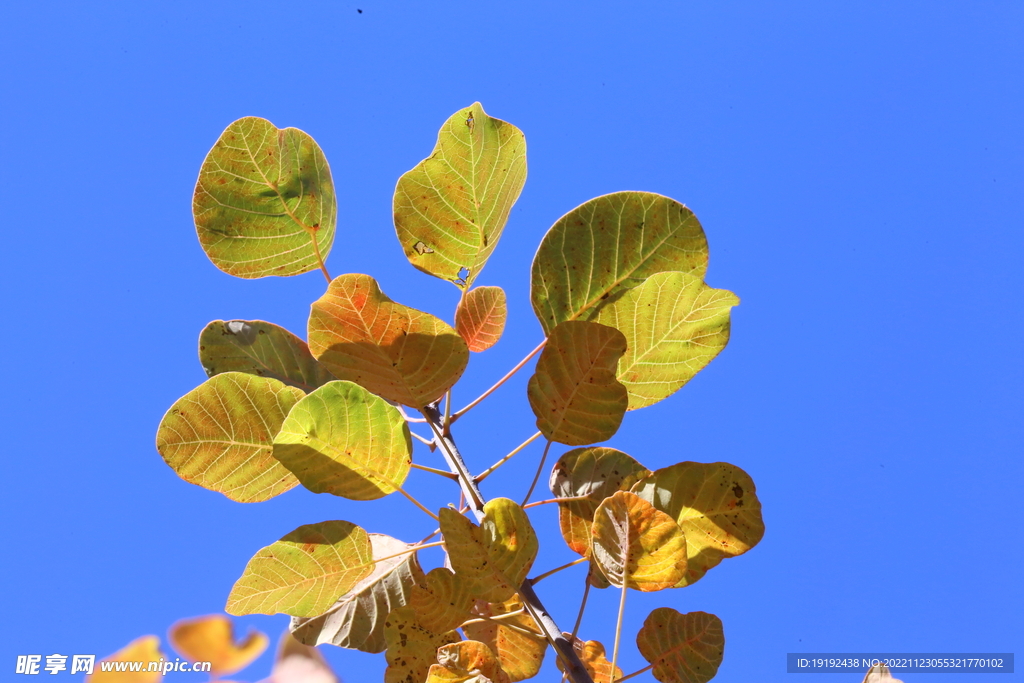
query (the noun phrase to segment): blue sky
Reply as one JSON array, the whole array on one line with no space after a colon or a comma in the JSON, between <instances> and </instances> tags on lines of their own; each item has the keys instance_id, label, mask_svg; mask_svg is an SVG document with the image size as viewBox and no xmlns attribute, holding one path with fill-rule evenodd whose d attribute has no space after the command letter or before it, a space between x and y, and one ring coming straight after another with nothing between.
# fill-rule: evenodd
<instances>
[{"instance_id":1,"label":"blue sky","mask_svg":"<svg viewBox=\"0 0 1024 683\"><path fill-rule=\"evenodd\" d=\"M529 264L544 232L559 216L589 198L617 190L649 190L683 201L700 217L711 245L708 284L738 293L729 348L677 396L627 417L611 444L653 468L684 460L733 462L756 481L768 531L761 545L686 589L629 597L622 665L627 673L645 665L631 642L645 615L656 606L714 612L725 622L726 656L716 681L860 681L859 675L785 675L786 652L1012 652L1022 641L1021 395L1022 193L1024 185L1024 6L1017 2L764 3L540 2L476 3L315 0L305 3L7 3L0 29L0 185L5 222L0 278L7 332L2 336L5 493L1 499L5 622L0 667L12 667L17 654L109 654L139 635L164 632L178 618L218 612L249 556L301 524L341 518L412 541L431 531L401 499L358 503L297 489L267 503L245 506L179 480L154 451L154 431L167 406L206 378L196 356L197 334L210 319L265 319L304 335L308 307L325 289L321 275L244 282L219 272L202 254L192 225L190 197L202 158L226 125L254 114L311 133L331 162L340 208L330 271L374 274L390 298L452 320L456 288L412 269L394 237L390 202L397 178L430 152L442 121L474 100L527 134L529 177L498 248L477 283L503 286L509 295L510 327L494 350L474 356L454 402L471 400L542 339L529 304ZM481 470L534 432L523 372L457 425L457 435L469 462ZM575 568L538 586L560 622L572 623L582 577ZM521 496L541 454L536 444L484 487L484 494ZM380 680L384 658L332 648L328 657L347 682ZM611 644L618 596L607 590L591 602L583 635ZM572 559L553 531L556 510L547 506L534 519L543 531L540 569ZM287 621L280 616L237 619L277 636ZM425 498L440 507L449 498L420 472ZM265 654L243 680L266 676L271 658ZM938 675L905 674L906 682L940 680Z\"/></svg>"}]
</instances>

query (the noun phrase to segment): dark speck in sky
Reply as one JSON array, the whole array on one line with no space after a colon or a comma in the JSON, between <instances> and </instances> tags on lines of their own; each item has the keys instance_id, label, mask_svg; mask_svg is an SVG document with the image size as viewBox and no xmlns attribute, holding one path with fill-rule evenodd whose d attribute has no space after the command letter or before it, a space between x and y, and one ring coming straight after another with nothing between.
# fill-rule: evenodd
<instances>
[{"instance_id":1,"label":"dark speck in sky","mask_svg":"<svg viewBox=\"0 0 1024 683\"><path fill-rule=\"evenodd\" d=\"M361 9L357 9L357 12L360 14L364 13L363 12L363 10Z\"/></svg>"}]
</instances>

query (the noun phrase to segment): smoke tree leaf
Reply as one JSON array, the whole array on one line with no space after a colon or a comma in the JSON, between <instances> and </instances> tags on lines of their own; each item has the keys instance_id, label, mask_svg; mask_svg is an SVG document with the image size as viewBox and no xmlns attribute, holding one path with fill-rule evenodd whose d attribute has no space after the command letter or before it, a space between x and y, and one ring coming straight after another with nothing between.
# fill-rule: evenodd
<instances>
[{"instance_id":1,"label":"smoke tree leaf","mask_svg":"<svg viewBox=\"0 0 1024 683\"><path fill-rule=\"evenodd\" d=\"M193 196L193 212L199 240L209 259L224 272L243 278L296 275L320 268L320 258L326 259L334 240L336 217L336 200L329 167L322 151L309 134L294 128L279 129L265 119L245 116L228 126L208 154L202 166Z\"/></svg>"},{"instance_id":2,"label":"smoke tree leaf","mask_svg":"<svg viewBox=\"0 0 1024 683\"><path fill-rule=\"evenodd\" d=\"M426 680L430 667L437 662L437 649L445 645L461 641L461 637L454 631L437 634L419 624L414 610L407 606L392 610L385 620L386 655L387 667L384 678L385 683L422 683Z\"/></svg>"},{"instance_id":3,"label":"smoke tree leaf","mask_svg":"<svg viewBox=\"0 0 1024 683\"><path fill-rule=\"evenodd\" d=\"M674 609L662 607L651 612L637 636L637 645L641 654L647 662L653 665L652 675L662 683L706 683L715 676L723 658L725 641L721 620L717 616L701 612L680 613Z\"/></svg>"},{"instance_id":4,"label":"smoke tree leaf","mask_svg":"<svg viewBox=\"0 0 1024 683\"><path fill-rule=\"evenodd\" d=\"M485 601L478 601L474 611L478 615L486 617L504 617L499 621L478 621L474 623L467 623L462 627L467 638L484 643L495 653L502 669L513 683L531 678L538 674L547 648L547 641L543 635L530 636L522 631L538 631L534 621L523 609L523 604L516 595L502 603L489 603ZM515 616L503 616L516 612L523 612Z\"/></svg>"},{"instance_id":5,"label":"smoke tree leaf","mask_svg":"<svg viewBox=\"0 0 1024 683\"><path fill-rule=\"evenodd\" d=\"M593 640L583 641L578 638L572 638L570 633L563 633L565 637L571 640L573 646L591 677L594 683L611 683L624 675L618 666L614 666L607 658L605 647L598 641ZM559 670L565 671L559 659L557 663Z\"/></svg>"},{"instance_id":6,"label":"smoke tree leaf","mask_svg":"<svg viewBox=\"0 0 1024 683\"><path fill-rule=\"evenodd\" d=\"M528 398L537 420L537 427L549 440L571 445L586 445L610 439L618 429L628 405L627 390L615 377L617 363L626 350L626 339L619 330L592 322L568 321L558 325L552 330L528 385Z\"/></svg>"},{"instance_id":7,"label":"smoke tree leaf","mask_svg":"<svg viewBox=\"0 0 1024 683\"><path fill-rule=\"evenodd\" d=\"M654 274L665 271L681 271L702 279L707 268L708 248L702 227L691 211L681 204L667 197L648 192L618 192L593 199L574 209L557 221L544 237L533 262L531 292L532 305L546 334L550 334L557 324L569 320L587 320L602 306L614 301L626 290L636 286Z\"/></svg>"},{"instance_id":8,"label":"smoke tree leaf","mask_svg":"<svg viewBox=\"0 0 1024 683\"><path fill-rule=\"evenodd\" d=\"M412 443L409 428L399 411L384 400L356 384L345 381L333 381L319 388L300 400L291 410L274 440L273 456L294 473L303 486L316 493L327 493L355 500L371 500L380 498L399 489L407 476L411 466Z\"/></svg>"},{"instance_id":9,"label":"smoke tree leaf","mask_svg":"<svg viewBox=\"0 0 1024 683\"><path fill-rule=\"evenodd\" d=\"M730 328L730 309L739 304L739 298L729 291L710 288L698 277L680 272L662 272L651 276L642 284L625 292L621 297L600 309L593 320L620 330L627 338L627 351L619 362L617 376L629 393L629 410L650 406L674 393L691 379L723 350L728 341Z\"/></svg>"},{"instance_id":10,"label":"smoke tree leaf","mask_svg":"<svg viewBox=\"0 0 1024 683\"><path fill-rule=\"evenodd\" d=\"M162 419L157 432L156 447L163 459L181 478L205 488L217 491L238 502L254 502L265 501L294 487L299 480L273 457L273 439L288 413L303 395L302 391L274 379L229 371L211 378L173 404Z\"/></svg>"},{"instance_id":11,"label":"smoke tree leaf","mask_svg":"<svg viewBox=\"0 0 1024 683\"><path fill-rule=\"evenodd\" d=\"M487 116L479 102L451 116L442 127L432 154L399 179L393 201L394 220L398 238L408 259L417 269L465 288L470 287L498 242L512 207L519 196L526 179L526 147L524 134L512 124Z\"/></svg>"},{"instance_id":12,"label":"smoke tree leaf","mask_svg":"<svg viewBox=\"0 0 1024 683\"><path fill-rule=\"evenodd\" d=\"M276 542L260 550L248 563L240 579L234 584L227 601L226 611L231 615L284 613L292 616L309 617L320 615L374 569L372 549L367 533L356 525L346 521L336 520L300 526Z\"/></svg>"},{"instance_id":13,"label":"smoke tree leaf","mask_svg":"<svg viewBox=\"0 0 1024 683\"><path fill-rule=\"evenodd\" d=\"M420 409L442 396L461 376L468 362L469 353L465 341L448 325L432 315L392 302L380 289L376 281L368 275L350 274L334 278L324 295L313 304L309 321L309 347L314 356L337 378L356 382L370 391L389 400Z\"/></svg>"},{"instance_id":14,"label":"smoke tree leaf","mask_svg":"<svg viewBox=\"0 0 1024 683\"><path fill-rule=\"evenodd\" d=\"M252 629L240 643L235 643L233 624L229 618L223 615L212 615L181 620L172 625L168 634L169 641L174 649L185 658L193 662L202 661L211 663L211 675L218 676L229 675L245 668L263 653L269 644L269 640L266 634Z\"/></svg>"},{"instance_id":15,"label":"smoke tree leaf","mask_svg":"<svg viewBox=\"0 0 1024 683\"><path fill-rule=\"evenodd\" d=\"M550 480L550 489L556 498L585 497L585 499L559 502L559 523L562 535L570 549L584 557L589 554L591 529L597 507L603 500L619 490L628 490L637 480L650 474L648 470L630 456L615 449L603 447L586 447L571 450L562 455L553 467Z\"/></svg>"},{"instance_id":16,"label":"smoke tree leaf","mask_svg":"<svg viewBox=\"0 0 1024 683\"><path fill-rule=\"evenodd\" d=\"M454 510L445 507L439 511L440 526L450 561L455 572L471 584L475 595L490 602L499 603L509 599L524 581L536 557L539 546L537 538L526 514L518 504L506 498L494 498L484 505L485 516L479 527Z\"/></svg>"},{"instance_id":17,"label":"smoke tree leaf","mask_svg":"<svg viewBox=\"0 0 1024 683\"><path fill-rule=\"evenodd\" d=\"M354 586L323 614L313 618L292 618L290 628L293 636L301 643L312 646L328 643L341 647L372 653L383 652L386 646L384 635L384 623L388 613L393 609L407 604L413 587L425 579L415 552L402 553L414 547L387 535L370 533L369 537L375 564L373 571Z\"/></svg>"},{"instance_id":18,"label":"smoke tree leaf","mask_svg":"<svg viewBox=\"0 0 1024 683\"><path fill-rule=\"evenodd\" d=\"M408 604L414 610L418 623L434 633L442 633L459 627L464 622L474 617L471 611L474 603L473 586L460 574L456 574L446 567L438 567L430 571L420 585L413 587Z\"/></svg>"},{"instance_id":19,"label":"smoke tree leaf","mask_svg":"<svg viewBox=\"0 0 1024 683\"><path fill-rule=\"evenodd\" d=\"M312 355L304 341L285 329L268 322L235 320L229 321L215 320L207 325L200 334L199 345L199 358L209 377L226 372L233 371L273 378L300 389L307 393L320 386L335 379Z\"/></svg>"},{"instance_id":20,"label":"smoke tree leaf","mask_svg":"<svg viewBox=\"0 0 1024 683\"><path fill-rule=\"evenodd\" d=\"M468 640L442 646L437 651L437 664L432 665L428 672L426 683L509 683L509 676L502 670L495 654L485 643Z\"/></svg>"},{"instance_id":21,"label":"smoke tree leaf","mask_svg":"<svg viewBox=\"0 0 1024 683\"><path fill-rule=\"evenodd\" d=\"M596 510L592 530L592 557L612 585L631 588L646 592L661 590L675 586L681 580L686 568L685 540L679 527L673 519L633 493L618 491L603 501Z\"/></svg>"},{"instance_id":22,"label":"smoke tree leaf","mask_svg":"<svg viewBox=\"0 0 1024 683\"><path fill-rule=\"evenodd\" d=\"M491 348L501 337L507 319L507 304L505 292L498 286L485 286L474 288L468 291L458 304L455 317L456 329L466 342L470 352L481 352Z\"/></svg>"},{"instance_id":23,"label":"smoke tree leaf","mask_svg":"<svg viewBox=\"0 0 1024 683\"><path fill-rule=\"evenodd\" d=\"M134 640L122 649L111 655L102 659L101 662L155 662L166 658L159 648L160 640L156 635L147 635ZM158 683L164 679L162 671L147 671L133 672L103 671L98 661L94 667L94 673L86 677L86 683Z\"/></svg>"},{"instance_id":24,"label":"smoke tree leaf","mask_svg":"<svg viewBox=\"0 0 1024 683\"><path fill-rule=\"evenodd\" d=\"M691 585L723 559L744 553L760 541L765 530L754 483L748 474L738 467L724 462L708 463L682 462L658 470L635 484L631 490L674 519L683 531L686 539L688 561L686 574L677 586Z\"/></svg>"}]
</instances>

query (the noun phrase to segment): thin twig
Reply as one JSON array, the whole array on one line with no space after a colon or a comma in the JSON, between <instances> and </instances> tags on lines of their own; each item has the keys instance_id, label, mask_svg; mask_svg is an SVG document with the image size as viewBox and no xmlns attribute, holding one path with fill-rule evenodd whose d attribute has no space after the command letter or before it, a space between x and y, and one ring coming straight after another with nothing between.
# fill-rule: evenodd
<instances>
[{"instance_id":1,"label":"thin twig","mask_svg":"<svg viewBox=\"0 0 1024 683\"><path fill-rule=\"evenodd\" d=\"M582 620L587 603L591 585L589 573L584 577L585 589L576 621L573 628L572 635L574 641L577 636Z\"/></svg>"},{"instance_id":2,"label":"thin twig","mask_svg":"<svg viewBox=\"0 0 1024 683\"><path fill-rule=\"evenodd\" d=\"M536 473L527 493L521 505L525 506L529 500L537 484L545 463L552 441L549 440L546 445L541 459L538 466Z\"/></svg>"},{"instance_id":3,"label":"thin twig","mask_svg":"<svg viewBox=\"0 0 1024 683\"><path fill-rule=\"evenodd\" d=\"M617 664L617 658L619 653L619 649L624 611L625 606L627 589L625 578L624 576L622 590L618 612L615 635L612 662L612 673L614 674Z\"/></svg>"},{"instance_id":4,"label":"thin twig","mask_svg":"<svg viewBox=\"0 0 1024 683\"><path fill-rule=\"evenodd\" d=\"M632 673L622 677L623 678L614 679L615 683L621 683L621 682L639 675L644 673L652 669L654 665L650 663L650 665Z\"/></svg>"},{"instance_id":5,"label":"thin twig","mask_svg":"<svg viewBox=\"0 0 1024 683\"><path fill-rule=\"evenodd\" d=\"M568 502L580 500L586 500L590 498L590 496L575 496L571 497L554 498L530 503L521 506L525 509L545 504Z\"/></svg>"},{"instance_id":6,"label":"thin twig","mask_svg":"<svg viewBox=\"0 0 1024 683\"><path fill-rule=\"evenodd\" d=\"M380 558L374 558L374 562L380 562L395 558L403 555L412 553L425 548L435 547L443 545L443 541L432 543L421 543L395 554Z\"/></svg>"},{"instance_id":7,"label":"thin twig","mask_svg":"<svg viewBox=\"0 0 1024 683\"><path fill-rule=\"evenodd\" d=\"M395 488L401 493L411 502L435 520L439 522L439 518L436 514L432 512L410 494L400 487Z\"/></svg>"},{"instance_id":8,"label":"thin twig","mask_svg":"<svg viewBox=\"0 0 1024 683\"><path fill-rule=\"evenodd\" d=\"M425 543L431 539L439 535L441 532L440 527L434 531L434 532L423 539L418 543L422 544Z\"/></svg>"},{"instance_id":9,"label":"thin twig","mask_svg":"<svg viewBox=\"0 0 1024 683\"><path fill-rule=\"evenodd\" d=\"M475 482L478 483L482 481L502 465L525 448L542 435L540 430L530 437L523 443L486 470L474 478Z\"/></svg>"},{"instance_id":10,"label":"thin twig","mask_svg":"<svg viewBox=\"0 0 1024 683\"><path fill-rule=\"evenodd\" d=\"M546 338L521 361L491 387L480 396L469 404L456 412L451 417L452 424L462 416L486 398L516 373L535 355L542 350L547 340Z\"/></svg>"},{"instance_id":11,"label":"thin twig","mask_svg":"<svg viewBox=\"0 0 1024 683\"><path fill-rule=\"evenodd\" d=\"M396 403L392 403L398 410L402 416L407 422L414 423L425 423L427 420L421 417L418 418L409 416L405 411L403 405Z\"/></svg>"},{"instance_id":12,"label":"thin twig","mask_svg":"<svg viewBox=\"0 0 1024 683\"><path fill-rule=\"evenodd\" d=\"M415 438L425 444L432 447L434 446L434 442L431 440L429 440L410 430L410 434Z\"/></svg>"},{"instance_id":13,"label":"thin twig","mask_svg":"<svg viewBox=\"0 0 1024 683\"><path fill-rule=\"evenodd\" d=\"M435 468L414 463L410 463L410 467L435 474L453 480L457 480L458 476L448 471L442 470Z\"/></svg>"},{"instance_id":14,"label":"thin twig","mask_svg":"<svg viewBox=\"0 0 1024 683\"><path fill-rule=\"evenodd\" d=\"M564 565L557 567L531 579L530 582L535 585L535 584L548 577L563 570L581 563L587 561L587 557L581 557Z\"/></svg>"},{"instance_id":15,"label":"thin twig","mask_svg":"<svg viewBox=\"0 0 1024 683\"><path fill-rule=\"evenodd\" d=\"M445 436L450 436L451 416L451 411L452 391L450 387L445 395L445 411L443 421L443 432Z\"/></svg>"}]
</instances>

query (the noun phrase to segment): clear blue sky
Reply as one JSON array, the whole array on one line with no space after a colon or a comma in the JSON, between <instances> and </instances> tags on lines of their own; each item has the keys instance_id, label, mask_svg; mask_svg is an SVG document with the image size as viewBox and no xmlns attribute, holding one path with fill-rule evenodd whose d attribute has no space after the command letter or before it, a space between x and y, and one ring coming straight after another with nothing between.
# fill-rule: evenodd
<instances>
[{"instance_id":1,"label":"clear blue sky","mask_svg":"<svg viewBox=\"0 0 1024 683\"><path fill-rule=\"evenodd\" d=\"M628 416L612 444L654 468L681 460L732 461L753 475L763 505L767 536L750 554L724 563L691 588L629 598L623 667L627 673L644 665L631 640L647 612L659 605L717 613L725 622L726 658L716 681L855 681L859 676L785 675L786 652L1008 652L1024 643L1021 533L1024 235L1024 6L1019 2L403 2L315 0L308 2L6 3L0 25L0 189L3 211L3 456L1 677L8 680L17 654L109 654L140 634L162 634L177 618L217 612L251 554L301 524L343 518L411 541L431 531L402 499L361 504L297 489L267 503L245 506L179 480L154 451L155 428L167 406L206 378L196 356L197 333L212 319L266 319L304 335L308 306L325 288L319 272L292 279L237 280L214 269L200 250L191 218L190 197L202 158L225 126L245 114L304 129L318 140L331 163L339 199L338 237L328 263L332 273L370 272L393 299L451 319L457 290L408 266L395 237L390 212L395 181L429 152L442 121L474 100L527 134L529 177L498 249L477 283L503 286L510 296L510 328L495 349L473 358L455 403L475 397L542 338L529 304L529 262L545 230L563 213L593 196L624 189L659 191L689 205L703 222L712 249L708 283L740 295L729 348L676 397ZM481 469L535 431L522 374L457 426L468 460ZM560 620L571 624L581 578L574 568L538 586ZM384 658L334 649L329 658L348 683L380 680ZM521 496L540 454L536 445L513 461L484 494ZM591 603L585 636L611 644L617 596L608 591ZM538 568L572 559L560 540L545 532ZM237 619L276 636L287 623L281 616ZM555 509L540 508L535 525L553 529ZM271 657L265 654L247 680L267 675ZM908 673L906 683L947 679ZM437 506L447 499L440 490L423 494Z\"/></svg>"}]
</instances>

